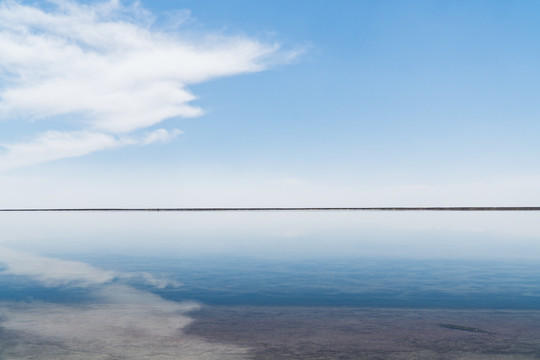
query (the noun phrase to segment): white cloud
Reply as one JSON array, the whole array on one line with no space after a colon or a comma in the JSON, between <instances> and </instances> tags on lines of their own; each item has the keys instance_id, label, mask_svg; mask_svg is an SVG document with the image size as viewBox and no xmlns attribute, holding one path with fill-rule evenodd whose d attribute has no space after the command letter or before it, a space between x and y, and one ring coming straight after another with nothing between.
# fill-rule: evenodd
<instances>
[{"instance_id":1,"label":"white cloud","mask_svg":"<svg viewBox=\"0 0 540 360\"><path fill-rule=\"evenodd\" d=\"M9 156L1 159L2 163L13 162L13 166L3 165L0 170L71 156L79 156L118 145L111 135L128 133L153 126L171 118L200 116L204 111L191 103L196 97L187 89L188 85L218 77L263 70L278 57L285 61L297 55L293 52L284 55L277 44L267 44L245 37L210 34L188 35L178 32L168 32L152 27L153 16L136 5L126 6L115 0L91 5L82 5L69 1L55 1L57 9L50 11L12 1L0 3L0 78L2 82L0 89L0 118L7 120L44 120L67 115L72 125L78 126L81 130L64 134L57 132L46 132L30 142L12 145L25 148L24 152L15 151ZM71 145L58 153L58 139L67 137ZM86 138L80 143L70 141L78 135ZM163 131L151 136L170 139ZM42 154L28 161L29 152ZM42 144L39 148L31 147L37 143ZM56 138L52 142L44 141L52 137ZM141 143L153 143L151 138Z\"/></svg>"},{"instance_id":2,"label":"white cloud","mask_svg":"<svg viewBox=\"0 0 540 360\"><path fill-rule=\"evenodd\" d=\"M33 140L26 142L2 145L7 151L0 155L0 171L5 171L10 169L68 157L73 157L85 155L95 151L116 147L120 145L118 141L114 136L97 132L85 131L73 132L49 131L42 134Z\"/></svg>"},{"instance_id":3,"label":"white cloud","mask_svg":"<svg viewBox=\"0 0 540 360\"><path fill-rule=\"evenodd\" d=\"M153 132L147 133L143 139L141 143L145 145L154 143L155 142L167 142L171 141L177 137L179 135L183 132L177 129L176 129L172 131L168 131L164 129L160 129Z\"/></svg>"},{"instance_id":4,"label":"white cloud","mask_svg":"<svg viewBox=\"0 0 540 360\"><path fill-rule=\"evenodd\" d=\"M10 144L2 144L5 152L0 154L0 171L4 171L19 167L37 164L48 161L71 157L75 157L85 155L97 151L128 145L148 145L157 142L167 142L172 140L182 133L180 130L175 129L171 131L163 129L159 129L148 133L141 137L125 136L118 137L114 135L98 132L85 130L79 131L48 131L31 140L32 141Z\"/></svg>"}]
</instances>

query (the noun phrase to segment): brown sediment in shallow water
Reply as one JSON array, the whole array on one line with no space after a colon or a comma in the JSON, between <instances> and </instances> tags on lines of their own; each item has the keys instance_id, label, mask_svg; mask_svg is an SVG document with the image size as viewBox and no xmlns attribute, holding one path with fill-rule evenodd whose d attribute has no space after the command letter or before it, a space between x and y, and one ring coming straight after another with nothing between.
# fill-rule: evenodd
<instances>
[{"instance_id":1,"label":"brown sediment in shallow water","mask_svg":"<svg viewBox=\"0 0 540 360\"><path fill-rule=\"evenodd\" d=\"M102 304L73 306L35 303L23 304L0 304L0 314L5 316L0 325L0 359L82 360L133 359L159 360L172 359L229 360L388 359L482 359L540 359L540 311L480 311L420 309L384 309L329 307L270 307L250 306L206 307L182 306L172 303L150 305ZM481 329L487 332L465 331L453 330Z\"/></svg>"},{"instance_id":2,"label":"brown sediment in shallow water","mask_svg":"<svg viewBox=\"0 0 540 360\"><path fill-rule=\"evenodd\" d=\"M439 359L540 359L540 311L471 311L420 309L386 309L299 307L252 307L230 306L226 307L204 307L199 311L190 314L196 320L186 328L186 333L212 342L232 344L249 348L252 358L256 360L279 359ZM460 325L450 328L440 324L473 324L474 328ZM483 331L449 331L458 329L478 329Z\"/></svg>"},{"instance_id":3,"label":"brown sediment in shallow water","mask_svg":"<svg viewBox=\"0 0 540 360\"><path fill-rule=\"evenodd\" d=\"M247 350L233 345L210 343L199 338L185 335L182 329L192 320L184 313L195 306L191 304L185 304L170 302L135 304L102 304L68 305L44 303L0 303L0 313L4 319L0 324L0 359L5 360L35 359L44 360L100 360L123 359L156 360L231 360L248 359L245 354Z\"/></svg>"}]
</instances>

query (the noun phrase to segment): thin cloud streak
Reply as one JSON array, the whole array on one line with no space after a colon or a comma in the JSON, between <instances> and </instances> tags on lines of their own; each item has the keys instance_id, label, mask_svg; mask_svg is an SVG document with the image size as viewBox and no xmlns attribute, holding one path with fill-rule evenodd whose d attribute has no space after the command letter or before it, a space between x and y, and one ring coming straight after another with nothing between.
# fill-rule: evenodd
<instances>
[{"instance_id":1,"label":"thin cloud streak","mask_svg":"<svg viewBox=\"0 0 540 360\"><path fill-rule=\"evenodd\" d=\"M159 129L137 137L129 136L117 136L104 133L85 130L81 131L49 131L42 134L30 141L26 142L10 144L2 144L5 151L0 157L0 171L5 171L24 166L33 165L49 161L65 158L82 156L97 151L115 148L130 145L147 145L158 142L170 142L183 132L177 129L170 131L163 129Z\"/></svg>"},{"instance_id":2,"label":"thin cloud streak","mask_svg":"<svg viewBox=\"0 0 540 360\"><path fill-rule=\"evenodd\" d=\"M49 11L12 1L0 3L0 78L3 84L0 88L0 119L14 121L45 121L60 117L79 129L67 131L56 129L41 134L29 141L5 145L8 154L0 155L0 171L52 160L83 155L128 144L114 137L119 134L127 134L156 125L167 119L180 117L187 118L202 116L203 110L191 103L196 98L186 86L220 77L265 70L270 65L294 60L298 51L283 52L278 44L265 44L247 37L212 34L186 35L181 32L167 32L152 26L153 16L138 5L124 6L118 0L83 6L70 1L55 1L56 9ZM153 137L169 138L164 129L138 144L154 143Z\"/></svg>"}]
</instances>

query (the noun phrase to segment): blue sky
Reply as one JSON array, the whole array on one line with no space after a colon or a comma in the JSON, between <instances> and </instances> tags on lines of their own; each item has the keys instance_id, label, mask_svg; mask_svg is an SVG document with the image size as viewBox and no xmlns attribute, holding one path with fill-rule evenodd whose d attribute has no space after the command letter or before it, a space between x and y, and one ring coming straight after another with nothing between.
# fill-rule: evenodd
<instances>
[{"instance_id":1,"label":"blue sky","mask_svg":"<svg viewBox=\"0 0 540 360\"><path fill-rule=\"evenodd\" d=\"M36 55L0 56L0 165L4 202L7 206L270 206L537 205L540 198L540 175L537 140L539 133L539 6L536 2L470 1L439 2L431 1L141 1L137 8L129 2L110 2L108 11L101 2L58 2L60 7L51 3L1 1L3 24L26 23L26 32L5 24L0 28L5 49L19 36L18 43L31 44L43 40L41 52L51 59L35 62ZM59 24L67 28L91 13L93 17L80 32L59 30ZM89 33L105 24L113 27L87 43ZM47 23L34 17L37 10L53 18ZM188 44L193 52L172 51ZM134 35L144 32L147 42Z\"/></svg>"}]
</instances>

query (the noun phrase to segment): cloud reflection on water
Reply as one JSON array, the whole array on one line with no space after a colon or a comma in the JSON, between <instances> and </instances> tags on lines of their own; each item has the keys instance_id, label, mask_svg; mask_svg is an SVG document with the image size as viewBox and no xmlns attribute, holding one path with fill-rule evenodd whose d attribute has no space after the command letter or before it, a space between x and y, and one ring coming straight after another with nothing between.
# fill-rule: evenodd
<instances>
[{"instance_id":1,"label":"cloud reflection on water","mask_svg":"<svg viewBox=\"0 0 540 360\"><path fill-rule=\"evenodd\" d=\"M6 302L0 303L0 354L7 358L72 359L103 359L118 358L151 359L239 359L247 350L236 346L217 345L186 335L182 331L192 320L186 313L199 309L200 305L190 302L177 302L166 300L152 293L120 282L124 279L133 280L133 276L151 285L163 286L164 282L148 274L132 274L102 270L81 262L69 261L28 254L0 248L0 264L6 268L0 274L18 275L26 279L36 280L48 287L89 287L92 302L83 304L59 304L36 301L24 303Z\"/></svg>"},{"instance_id":2,"label":"cloud reflection on water","mask_svg":"<svg viewBox=\"0 0 540 360\"><path fill-rule=\"evenodd\" d=\"M143 283L160 288L164 288L168 286L177 287L181 285L177 282L156 277L146 272L130 273L104 270L79 261L71 261L41 256L9 249L4 247L0 247L0 265L5 266L1 274L12 275L25 276L51 287L59 286L82 287L86 287L110 283L119 280L124 280L135 279Z\"/></svg>"}]
</instances>

